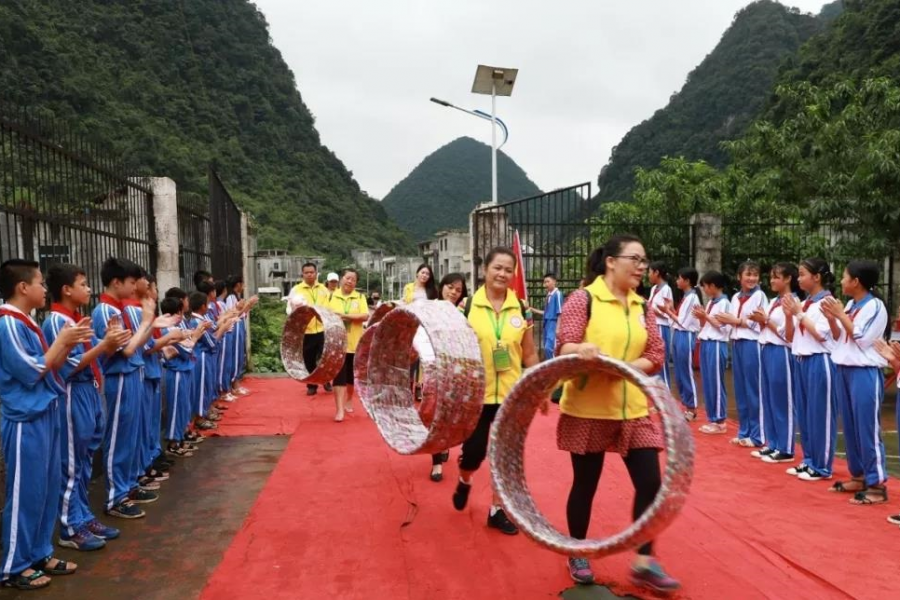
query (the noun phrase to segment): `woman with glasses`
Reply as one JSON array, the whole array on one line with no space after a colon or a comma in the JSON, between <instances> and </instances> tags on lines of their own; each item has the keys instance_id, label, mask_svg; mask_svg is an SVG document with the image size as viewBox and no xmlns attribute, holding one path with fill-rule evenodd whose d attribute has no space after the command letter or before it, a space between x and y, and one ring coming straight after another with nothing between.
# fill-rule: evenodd
<instances>
[{"instance_id":1,"label":"woman with glasses","mask_svg":"<svg viewBox=\"0 0 900 600\"><path fill-rule=\"evenodd\" d=\"M557 448L570 453L573 475L566 511L570 537L586 539L594 499L607 451L621 455L635 489L632 517L637 520L652 503L660 487L661 475L658 454L665 444L660 426L649 418L648 400L637 386L605 374L592 374L564 382L557 433ZM557 338L558 355L575 354L587 359L603 354L621 359L650 375L659 371L664 361L664 347L653 310L647 310L646 301L634 291L641 282L649 264L641 240L630 235L617 235L589 256L588 283L584 290L571 294L563 307ZM652 556L652 542L639 547L631 572L632 583L660 591L669 591L679 588L679 583L667 574ZM571 578L578 583L593 584L594 576L587 558L569 557L567 564Z\"/></svg>"}]
</instances>

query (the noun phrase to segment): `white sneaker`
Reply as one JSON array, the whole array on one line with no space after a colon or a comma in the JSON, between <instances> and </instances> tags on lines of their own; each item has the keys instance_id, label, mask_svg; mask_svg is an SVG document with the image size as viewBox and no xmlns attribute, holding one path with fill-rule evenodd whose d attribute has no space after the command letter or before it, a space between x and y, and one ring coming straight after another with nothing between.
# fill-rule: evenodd
<instances>
[{"instance_id":1,"label":"white sneaker","mask_svg":"<svg viewBox=\"0 0 900 600\"><path fill-rule=\"evenodd\" d=\"M798 476L801 474L806 472L808 468L803 462L801 464L793 466L789 468L785 471L788 475L794 476Z\"/></svg>"},{"instance_id":2,"label":"white sneaker","mask_svg":"<svg viewBox=\"0 0 900 600\"><path fill-rule=\"evenodd\" d=\"M831 479L831 476L822 475L811 470L807 468L807 470L801 473L797 476L799 480L808 481L815 481L826 480Z\"/></svg>"},{"instance_id":3,"label":"white sneaker","mask_svg":"<svg viewBox=\"0 0 900 600\"><path fill-rule=\"evenodd\" d=\"M768 455L775 451L766 446L765 446L757 450L755 450L750 453L751 457L758 458L763 458Z\"/></svg>"},{"instance_id":4,"label":"white sneaker","mask_svg":"<svg viewBox=\"0 0 900 600\"><path fill-rule=\"evenodd\" d=\"M238 387L233 391L237 394L241 396L245 396L250 394L250 391L246 388L242 387Z\"/></svg>"},{"instance_id":5,"label":"white sneaker","mask_svg":"<svg viewBox=\"0 0 900 600\"><path fill-rule=\"evenodd\" d=\"M222 401L232 403L230 402L234 402L237 398L237 397L230 393L226 393L221 399Z\"/></svg>"}]
</instances>

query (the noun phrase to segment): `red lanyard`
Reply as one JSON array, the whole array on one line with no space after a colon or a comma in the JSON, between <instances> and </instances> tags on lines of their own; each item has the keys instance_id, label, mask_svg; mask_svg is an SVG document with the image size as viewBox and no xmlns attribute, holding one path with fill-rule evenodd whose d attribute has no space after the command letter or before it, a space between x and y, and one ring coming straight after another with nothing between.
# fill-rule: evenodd
<instances>
[{"instance_id":1,"label":"red lanyard","mask_svg":"<svg viewBox=\"0 0 900 600\"><path fill-rule=\"evenodd\" d=\"M129 318L125 310L125 303L116 299L106 293L100 295L100 302L116 308L121 312L121 316L123 323L130 331L134 331Z\"/></svg>"},{"instance_id":2,"label":"red lanyard","mask_svg":"<svg viewBox=\"0 0 900 600\"><path fill-rule=\"evenodd\" d=\"M51 303L51 311L67 317L77 324L85 317L79 313L71 311L63 305L58 303ZM99 386L102 382L102 378L100 370L96 360L90 362L90 368L95 381ZM88 341L83 343L83 347L86 352L92 349L92 344Z\"/></svg>"}]
</instances>

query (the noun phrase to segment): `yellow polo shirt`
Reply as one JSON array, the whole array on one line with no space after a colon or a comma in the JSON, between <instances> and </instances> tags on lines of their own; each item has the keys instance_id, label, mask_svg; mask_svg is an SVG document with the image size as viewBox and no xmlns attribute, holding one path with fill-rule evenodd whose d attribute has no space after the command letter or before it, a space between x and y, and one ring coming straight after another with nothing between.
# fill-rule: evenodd
<instances>
[{"instance_id":1,"label":"yellow polo shirt","mask_svg":"<svg viewBox=\"0 0 900 600\"><path fill-rule=\"evenodd\" d=\"M643 307L645 300L633 291L629 293L626 307L611 293L602 277L598 277L593 283L585 288L591 297L591 314L582 342L594 343L605 355L628 362L642 357L648 338ZM561 413L581 418L621 420L643 417L649 415L647 398L638 387L622 378L604 374L593 374L565 381L560 407Z\"/></svg>"},{"instance_id":2,"label":"yellow polo shirt","mask_svg":"<svg viewBox=\"0 0 900 600\"><path fill-rule=\"evenodd\" d=\"M329 291L324 285L318 282L311 286L302 281L292 289L292 293L300 294L306 301L309 306L318 306L329 307ZM308 325L304 334L315 334L323 332L324 328L322 322L318 319L313 319Z\"/></svg>"},{"instance_id":3,"label":"yellow polo shirt","mask_svg":"<svg viewBox=\"0 0 900 600\"><path fill-rule=\"evenodd\" d=\"M359 292L355 291L345 295L339 287L332 294L329 308L338 315L368 315L368 307L365 299ZM347 329L347 353L354 353L363 334L364 330L364 321L356 321L352 322L344 322Z\"/></svg>"},{"instance_id":4,"label":"yellow polo shirt","mask_svg":"<svg viewBox=\"0 0 900 600\"><path fill-rule=\"evenodd\" d=\"M522 343L525 335L530 335L532 326L528 319L528 315L523 316L521 306L514 291L508 289L506 299L499 313L496 312L487 297L484 285L473 296L469 313L467 319L477 336L485 369L486 383L484 404L501 404L522 373L523 351ZM499 342L507 349L510 359L510 368L499 373L495 372L493 356Z\"/></svg>"}]
</instances>

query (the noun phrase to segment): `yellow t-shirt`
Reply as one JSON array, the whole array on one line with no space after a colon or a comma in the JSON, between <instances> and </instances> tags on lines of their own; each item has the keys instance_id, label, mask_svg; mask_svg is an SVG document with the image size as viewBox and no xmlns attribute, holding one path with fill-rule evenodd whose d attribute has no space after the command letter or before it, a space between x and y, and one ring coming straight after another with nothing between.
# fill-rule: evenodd
<instances>
[{"instance_id":1,"label":"yellow t-shirt","mask_svg":"<svg viewBox=\"0 0 900 600\"><path fill-rule=\"evenodd\" d=\"M643 305L645 300L633 291L629 292L627 308L611 293L602 277L598 277L593 283L585 288L591 297L591 315L582 341L594 343L605 355L628 362L634 361L642 356L648 339ZM581 418L622 420L643 417L649 415L647 399L638 387L622 378L603 374L593 374L589 376L575 378L565 382L560 407L561 413Z\"/></svg>"},{"instance_id":2,"label":"yellow t-shirt","mask_svg":"<svg viewBox=\"0 0 900 600\"><path fill-rule=\"evenodd\" d=\"M291 293L302 296L306 301L307 305L329 307L329 291L324 285L318 282L311 286L304 281L294 286ZM308 325L304 334L314 334L323 332L324 328L322 322L318 319L313 319Z\"/></svg>"},{"instance_id":3,"label":"yellow t-shirt","mask_svg":"<svg viewBox=\"0 0 900 600\"><path fill-rule=\"evenodd\" d=\"M522 373L523 349L522 343L525 335L531 335L532 325L529 321L527 313L523 316L521 304L512 290L507 290L507 297L499 314L496 313L483 286L473 295L467 320L474 330L478 339L486 374L485 404L501 404ZM494 353L498 346L498 341L509 354L509 369L498 373L494 365Z\"/></svg>"},{"instance_id":4,"label":"yellow t-shirt","mask_svg":"<svg viewBox=\"0 0 900 600\"><path fill-rule=\"evenodd\" d=\"M355 290L349 294L345 295L339 287L332 294L329 308L338 315L368 315L368 307L365 299L360 293ZM364 321L356 321L352 322L344 322L347 329L347 353L354 353L363 334L364 328Z\"/></svg>"}]
</instances>

